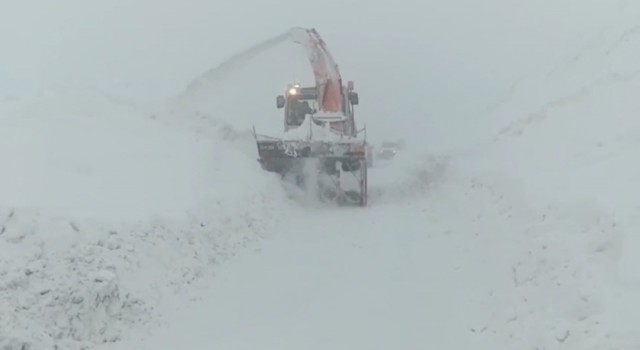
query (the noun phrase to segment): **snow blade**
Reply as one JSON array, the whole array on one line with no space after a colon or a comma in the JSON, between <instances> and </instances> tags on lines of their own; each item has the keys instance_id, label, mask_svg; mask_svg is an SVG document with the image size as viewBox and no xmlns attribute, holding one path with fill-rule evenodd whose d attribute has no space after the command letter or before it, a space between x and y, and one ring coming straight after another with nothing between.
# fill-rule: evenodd
<instances>
[{"instance_id":1,"label":"snow blade","mask_svg":"<svg viewBox=\"0 0 640 350\"><path fill-rule=\"evenodd\" d=\"M298 187L308 190L315 188L317 196L324 201L333 201L340 205L352 205L367 206L367 163L364 143L348 142L306 141L273 139L261 140L256 139L260 163L263 169L267 171L280 174L282 178L292 180Z\"/></svg>"}]
</instances>

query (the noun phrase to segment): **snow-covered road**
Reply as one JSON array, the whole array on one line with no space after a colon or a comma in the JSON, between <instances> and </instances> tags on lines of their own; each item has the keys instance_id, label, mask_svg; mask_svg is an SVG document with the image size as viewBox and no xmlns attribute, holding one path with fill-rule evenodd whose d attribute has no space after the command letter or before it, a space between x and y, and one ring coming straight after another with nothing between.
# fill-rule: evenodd
<instances>
[{"instance_id":1,"label":"snow-covered road","mask_svg":"<svg viewBox=\"0 0 640 350\"><path fill-rule=\"evenodd\" d=\"M446 170L424 169L434 180L427 191L418 196L404 196L402 201L382 196L368 209L319 209L315 212L291 209L291 216L279 222L277 233L253 249L245 251L218 268L214 279L197 283L197 291L189 294L193 301L177 300L163 307L165 325L148 333L130 332L122 343L99 347L106 350L185 348L196 349L222 348L227 349L387 349L393 347L420 349L426 346L444 349L475 348L507 349L543 346L551 350L568 346L599 348L611 343L608 325L602 322L603 300L597 297L602 293L599 257L578 253L595 242L588 241L576 246L576 223L551 210L542 215L527 207L521 199L508 194L509 187L465 175L462 164L450 164ZM591 237L609 228L610 222L602 222L597 226L586 225L581 233ZM565 227L566 240L557 241L553 227Z\"/></svg>"},{"instance_id":2,"label":"snow-covered road","mask_svg":"<svg viewBox=\"0 0 640 350\"><path fill-rule=\"evenodd\" d=\"M255 251L246 252L219 269L215 280L197 294L200 300L194 304L181 305L168 314L173 321L145 338L142 344L131 342L113 349L151 349L184 347L192 349L224 348L229 349L296 349L347 349L420 348L426 345L442 348L466 347L484 342L491 344L505 335L498 325L507 323L510 312L506 297L515 290L511 269L519 252L512 239L485 234L487 225L494 228L509 214L499 210L506 204L485 191L472 189L469 184L468 192L494 212L480 217L468 208L456 208L453 200L440 189L431 194L442 199L442 203L427 200L413 201L399 205L381 205L365 211L358 209L342 211L322 210L317 213L301 213L282 223L279 232ZM518 234L512 230L504 230L502 235Z\"/></svg>"}]
</instances>

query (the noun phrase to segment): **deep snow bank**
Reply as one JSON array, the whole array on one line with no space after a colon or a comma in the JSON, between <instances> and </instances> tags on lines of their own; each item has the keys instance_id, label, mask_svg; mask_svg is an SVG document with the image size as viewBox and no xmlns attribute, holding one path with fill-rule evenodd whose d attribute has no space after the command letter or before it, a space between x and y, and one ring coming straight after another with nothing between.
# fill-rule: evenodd
<instances>
[{"instance_id":1,"label":"deep snow bank","mask_svg":"<svg viewBox=\"0 0 640 350\"><path fill-rule=\"evenodd\" d=\"M590 200L604 209L629 219L635 212L634 200L624 194L635 187L640 170L633 160L640 135L640 122L637 117L638 101L635 97L640 89L640 69L635 58L640 56L637 45L640 41L640 14L628 20L620 20L586 42L579 51L571 54L569 60L547 67L521 83L509 100L500 107L491 124L497 132L490 145L505 159L503 171L519 175L521 188L532 201L540 197L558 200Z\"/></svg>"},{"instance_id":2,"label":"deep snow bank","mask_svg":"<svg viewBox=\"0 0 640 350\"><path fill-rule=\"evenodd\" d=\"M262 174L256 162L219 139L202 137L188 129L168 128L130 107L117 105L93 93L70 91L34 98L14 100L0 104L0 155L3 165L0 176L0 345L18 348L24 343L36 348L58 346L69 350L96 342L117 340L122 329L134 323L151 321L158 300L187 287L193 281L211 272L212 265L229 257L240 247L276 230L276 220L286 206L282 192L272 179Z\"/></svg>"},{"instance_id":3,"label":"deep snow bank","mask_svg":"<svg viewBox=\"0 0 640 350\"><path fill-rule=\"evenodd\" d=\"M490 141L482 143L482 152L467 152L468 158L458 164L462 172L472 174L484 186L491 186L516 196L538 222L527 234L536 242L514 267L514 279L521 283L525 278L530 286L521 296L527 305L537 305L528 316L519 315L511 324L541 338L559 331L557 345L594 349L608 348L625 349L637 348L640 340L634 330L640 305L634 296L640 289L636 253L640 247L640 241L635 233L639 223L636 195L640 170L636 161L640 139L640 121L637 117L640 78L637 65L640 17L635 16L627 20L620 19L579 46L580 50L570 52L566 61L545 67L521 82L488 122L485 130L495 130ZM542 320L533 317L534 312L543 316ZM564 331L550 327L555 327L563 323Z\"/></svg>"}]
</instances>

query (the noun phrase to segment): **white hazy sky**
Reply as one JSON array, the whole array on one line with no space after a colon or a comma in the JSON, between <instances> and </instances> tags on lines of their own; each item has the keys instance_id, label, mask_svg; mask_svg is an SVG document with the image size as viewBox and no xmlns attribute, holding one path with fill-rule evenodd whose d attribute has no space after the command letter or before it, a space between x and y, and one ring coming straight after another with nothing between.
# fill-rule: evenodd
<instances>
[{"instance_id":1,"label":"white hazy sky","mask_svg":"<svg viewBox=\"0 0 640 350\"><path fill-rule=\"evenodd\" d=\"M638 4L624 0L551 0L520 2L509 0L457 0L447 1L401 0L392 2L364 0L338 1L281 0L276 3L260 0L209 1L201 0L121 0L99 1L64 0L1 0L0 8L0 94L14 94L60 87L97 87L112 94L134 98L161 98L177 93L192 79L236 52L294 26L315 27L324 36L340 65L345 79L354 79L361 93L362 113L374 113L405 121L458 116L472 114L498 100L512 83L531 69L562 56L567 45L580 45L577 41L609 24L621 13L637 13ZM278 92L262 87L257 80L244 82L270 96ZM286 58L267 64L287 66Z\"/></svg>"}]
</instances>

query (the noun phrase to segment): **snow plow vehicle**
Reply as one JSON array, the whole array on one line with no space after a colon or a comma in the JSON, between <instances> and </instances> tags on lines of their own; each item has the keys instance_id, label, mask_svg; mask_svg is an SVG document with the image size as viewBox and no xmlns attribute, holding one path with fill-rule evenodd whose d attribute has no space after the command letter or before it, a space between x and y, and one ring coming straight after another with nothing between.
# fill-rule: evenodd
<instances>
[{"instance_id":1,"label":"snow plow vehicle","mask_svg":"<svg viewBox=\"0 0 640 350\"><path fill-rule=\"evenodd\" d=\"M254 135L257 145L260 164L264 170L280 174L283 179L291 181L304 190L314 192L323 201L331 201L341 205L367 206L367 175L369 150L366 139L366 128L358 130L356 126L354 108L360 102L352 81L344 85L338 68L324 42L315 29L294 28L291 34L300 39L295 41L305 47L313 70L315 81L315 86L302 86L298 84L290 84L282 95L276 97L276 107L283 110L283 134L277 137L257 134L254 127Z\"/></svg>"}]
</instances>

